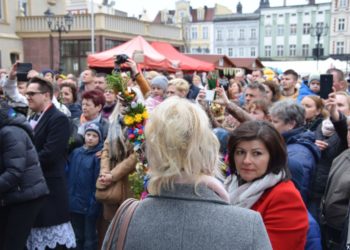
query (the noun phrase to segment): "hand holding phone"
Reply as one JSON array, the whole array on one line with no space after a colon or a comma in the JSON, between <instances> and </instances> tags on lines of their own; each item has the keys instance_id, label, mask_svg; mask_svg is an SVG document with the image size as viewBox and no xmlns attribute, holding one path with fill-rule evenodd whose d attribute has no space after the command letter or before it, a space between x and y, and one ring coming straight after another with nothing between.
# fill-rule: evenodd
<instances>
[{"instance_id":1,"label":"hand holding phone","mask_svg":"<svg viewBox=\"0 0 350 250\"><path fill-rule=\"evenodd\" d=\"M329 94L333 91L333 75L331 74L321 74L320 77L320 90L319 94L321 98L326 99L328 99Z\"/></svg>"},{"instance_id":2,"label":"hand holding phone","mask_svg":"<svg viewBox=\"0 0 350 250\"><path fill-rule=\"evenodd\" d=\"M17 63L17 67L16 72L17 72L16 77L17 75L17 81L24 81L24 82L28 81L27 75L30 70L32 70L32 63Z\"/></svg>"}]
</instances>

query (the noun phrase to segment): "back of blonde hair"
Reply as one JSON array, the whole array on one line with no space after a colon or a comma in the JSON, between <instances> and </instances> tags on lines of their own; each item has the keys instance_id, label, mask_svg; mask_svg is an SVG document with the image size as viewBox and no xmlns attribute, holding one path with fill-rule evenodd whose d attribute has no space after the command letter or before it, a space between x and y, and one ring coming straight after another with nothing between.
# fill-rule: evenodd
<instances>
[{"instance_id":1,"label":"back of blonde hair","mask_svg":"<svg viewBox=\"0 0 350 250\"><path fill-rule=\"evenodd\" d=\"M203 109L198 105L177 97L173 97L166 100L156 107L150 117L146 125L145 131L146 141L146 153L150 169L151 176L148 189L151 194L159 194L162 187L168 189L173 187L175 179L183 176L190 177L194 182L198 181L202 175L213 175L217 173L219 161L219 143L215 135L211 130L209 124L209 120Z\"/></svg>"}]
</instances>

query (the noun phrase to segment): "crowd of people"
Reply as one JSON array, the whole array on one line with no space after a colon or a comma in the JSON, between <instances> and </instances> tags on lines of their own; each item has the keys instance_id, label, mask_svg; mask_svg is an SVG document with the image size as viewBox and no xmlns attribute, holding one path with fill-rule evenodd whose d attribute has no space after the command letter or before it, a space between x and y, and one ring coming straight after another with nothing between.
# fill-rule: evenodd
<instances>
[{"instance_id":1,"label":"crowd of people","mask_svg":"<svg viewBox=\"0 0 350 250\"><path fill-rule=\"evenodd\" d=\"M108 83L108 76L91 69L84 70L79 76L60 74L48 69L28 72L26 83L16 80L17 63L7 72L1 70L0 127L0 249L113 249L121 246L125 249L287 249L331 250L346 249L350 203L350 107L349 84L342 70L333 68L325 72L332 80L332 90L325 99L320 96L322 89L320 73L310 72L309 76L301 77L292 68L274 77L266 76L261 68L254 70L249 74L238 73L232 77L210 72L206 75L179 71L172 73L157 71L141 71L131 58L122 65L130 71L118 73L133 97L134 105L144 105L149 116L139 130L146 140L137 148L130 138L130 128L124 118L130 110L129 102ZM140 151L147 165L147 174L143 179L141 201L135 204L133 212L122 206L123 202L137 195L129 177L140 168Z\"/></svg>"}]
</instances>

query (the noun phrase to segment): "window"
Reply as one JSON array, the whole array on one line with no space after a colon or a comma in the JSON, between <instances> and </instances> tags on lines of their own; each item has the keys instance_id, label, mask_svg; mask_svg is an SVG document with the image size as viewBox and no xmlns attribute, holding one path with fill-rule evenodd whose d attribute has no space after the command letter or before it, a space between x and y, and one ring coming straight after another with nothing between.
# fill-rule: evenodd
<instances>
[{"instance_id":1,"label":"window","mask_svg":"<svg viewBox=\"0 0 350 250\"><path fill-rule=\"evenodd\" d=\"M28 5L27 0L19 0L18 4L19 4L20 15L23 16L27 16L28 14ZM1 2L0 4L1 6Z\"/></svg>"},{"instance_id":2,"label":"window","mask_svg":"<svg viewBox=\"0 0 350 250\"><path fill-rule=\"evenodd\" d=\"M185 39L190 40L190 30L187 26L185 29Z\"/></svg>"},{"instance_id":3,"label":"window","mask_svg":"<svg viewBox=\"0 0 350 250\"><path fill-rule=\"evenodd\" d=\"M296 13L292 13L291 16L296 16Z\"/></svg>"},{"instance_id":4,"label":"window","mask_svg":"<svg viewBox=\"0 0 350 250\"><path fill-rule=\"evenodd\" d=\"M244 56L244 48L239 48L239 56L242 57Z\"/></svg>"},{"instance_id":5,"label":"window","mask_svg":"<svg viewBox=\"0 0 350 250\"><path fill-rule=\"evenodd\" d=\"M19 54L15 52L11 52L13 53L10 53L10 58L11 64L13 64L17 61L19 60Z\"/></svg>"},{"instance_id":6,"label":"window","mask_svg":"<svg viewBox=\"0 0 350 250\"><path fill-rule=\"evenodd\" d=\"M217 48L217 54L222 54L222 48Z\"/></svg>"},{"instance_id":7,"label":"window","mask_svg":"<svg viewBox=\"0 0 350 250\"><path fill-rule=\"evenodd\" d=\"M256 57L256 48L255 47L251 47L250 52L250 56L252 57Z\"/></svg>"},{"instance_id":8,"label":"window","mask_svg":"<svg viewBox=\"0 0 350 250\"><path fill-rule=\"evenodd\" d=\"M297 31L297 25L295 24L291 24L290 27L290 35L296 35Z\"/></svg>"},{"instance_id":9,"label":"window","mask_svg":"<svg viewBox=\"0 0 350 250\"><path fill-rule=\"evenodd\" d=\"M337 42L336 45L336 54L344 54L344 41L340 42Z\"/></svg>"},{"instance_id":10,"label":"window","mask_svg":"<svg viewBox=\"0 0 350 250\"><path fill-rule=\"evenodd\" d=\"M244 40L244 29L240 29L239 32L239 40Z\"/></svg>"},{"instance_id":11,"label":"window","mask_svg":"<svg viewBox=\"0 0 350 250\"><path fill-rule=\"evenodd\" d=\"M251 39L254 40L256 39L256 29L251 29Z\"/></svg>"},{"instance_id":12,"label":"window","mask_svg":"<svg viewBox=\"0 0 350 250\"><path fill-rule=\"evenodd\" d=\"M105 50L107 50L115 47L121 44L122 44L122 42L108 39L106 39L105 42Z\"/></svg>"},{"instance_id":13,"label":"window","mask_svg":"<svg viewBox=\"0 0 350 250\"><path fill-rule=\"evenodd\" d=\"M265 46L265 57L271 57L271 46Z\"/></svg>"},{"instance_id":14,"label":"window","mask_svg":"<svg viewBox=\"0 0 350 250\"><path fill-rule=\"evenodd\" d=\"M289 48L289 56L296 56L296 45L292 44L294 45L290 45Z\"/></svg>"},{"instance_id":15,"label":"window","mask_svg":"<svg viewBox=\"0 0 350 250\"><path fill-rule=\"evenodd\" d=\"M279 14L278 17L283 17L283 14Z\"/></svg>"},{"instance_id":16,"label":"window","mask_svg":"<svg viewBox=\"0 0 350 250\"><path fill-rule=\"evenodd\" d=\"M318 14L323 14L323 11L319 11Z\"/></svg>"},{"instance_id":17,"label":"window","mask_svg":"<svg viewBox=\"0 0 350 250\"><path fill-rule=\"evenodd\" d=\"M284 53L283 49L283 45L277 45L277 56L282 56L284 55L283 51Z\"/></svg>"},{"instance_id":18,"label":"window","mask_svg":"<svg viewBox=\"0 0 350 250\"><path fill-rule=\"evenodd\" d=\"M228 48L228 55L229 57L233 57L233 48Z\"/></svg>"},{"instance_id":19,"label":"window","mask_svg":"<svg viewBox=\"0 0 350 250\"><path fill-rule=\"evenodd\" d=\"M278 25L277 28L277 36L283 36L284 34L284 25Z\"/></svg>"},{"instance_id":20,"label":"window","mask_svg":"<svg viewBox=\"0 0 350 250\"><path fill-rule=\"evenodd\" d=\"M265 37L271 37L271 32L272 34L271 30L271 26L266 26L265 29Z\"/></svg>"},{"instance_id":21,"label":"window","mask_svg":"<svg viewBox=\"0 0 350 250\"><path fill-rule=\"evenodd\" d=\"M303 34L310 34L310 23L304 23L303 26Z\"/></svg>"},{"instance_id":22,"label":"window","mask_svg":"<svg viewBox=\"0 0 350 250\"><path fill-rule=\"evenodd\" d=\"M217 30L217 35L216 40L218 41L222 41L222 30Z\"/></svg>"},{"instance_id":23,"label":"window","mask_svg":"<svg viewBox=\"0 0 350 250\"><path fill-rule=\"evenodd\" d=\"M191 38L192 40L196 40L198 37L197 31L197 27L192 27L191 30Z\"/></svg>"},{"instance_id":24,"label":"window","mask_svg":"<svg viewBox=\"0 0 350 250\"><path fill-rule=\"evenodd\" d=\"M338 31L344 31L345 29L345 18L339 18L338 21Z\"/></svg>"},{"instance_id":25,"label":"window","mask_svg":"<svg viewBox=\"0 0 350 250\"><path fill-rule=\"evenodd\" d=\"M62 65L64 65L64 72L70 72L76 75L80 75L78 74L83 71L87 66L87 56L88 54L91 50L91 41L89 40L63 40L62 43ZM96 41L95 43L95 49L96 47Z\"/></svg>"},{"instance_id":26,"label":"window","mask_svg":"<svg viewBox=\"0 0 350 250\"><path fill-rule=\"evenodd\" d=\"M272 17L269 15L266 16L267 20L268 19Z\"/></svg>"},{"instance_id":27,"label":"window","mask_svg":"<svg viewBox=\"0 0 350 250\"><path fill-rule=\"evenodd\" d=\"M342 8L347 7L347 4L348 0L340 0L339 3L339 7Z\"/></svg>"},{"instance_id":28,"label":"window","mask_svg":"<svg viewBox=\"0 0 350 250\"><path fill-rule=\"evenodd\" d=\"M209 37L208 31L208 27L204 26L206 27L203 27L202 32L202 38L204 39L208 39Z\"/></svg>"},{"instance_id":29,"label":"window","mask_svg":"<svg viewBox=\"0 0 350 250\"><path fill-rule=\"evenodd\" d=\"M305 12L304 15L307 16L310 14L307 12Z\"/></svg>"},{"instance_id":30,"label":"window","mask_svg":"<svg viewBox=\"0 0 350 250\"><path fill-rule=\"evenodd\" d=\"M233 30L231 29L229 29L228 32L228 40L235 40L233 39L234 35Z\"/></svg>"},{"instance_id":31,"label":"window","mask_svg":"<svg viewBox=\"0 0 350 250\"><path fill-rule=\"evenodd\" d=\"M302 56L309 56L309 45L307 44L303 44L302 47Z\"/></svg>"}]
</instances>

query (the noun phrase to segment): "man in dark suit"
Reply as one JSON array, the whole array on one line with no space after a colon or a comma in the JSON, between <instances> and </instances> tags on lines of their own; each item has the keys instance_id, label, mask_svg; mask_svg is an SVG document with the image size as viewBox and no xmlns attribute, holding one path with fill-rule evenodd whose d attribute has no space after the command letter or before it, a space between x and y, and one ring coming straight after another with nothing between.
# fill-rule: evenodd
<instances>
[{"instance_id":1,"label":"man in dark suit","mask_svg":"<svg viewBox=\"0 0 350 250\"><path fill-rule=\"evenodd\" d=\"M53 92L53 87L51 83L42 77L34 77L28 82L26 95L29 108L35 113L29 121L34 131L34 142L39 158L40 162L50 193L47 200L36 221L35 227L29 240L34 246L40 245L44 248L50 244L56 243L70 247L75 245L74 233L69 220L69 214L68 195L64 169L67 157L66 153L69 137L69 121L67 117L54 106L52 102ZM31 242L33 239L37 239L36 234L40 234L44 233L47 239L42 242ZM60 240L51 233L61 230L62 226L64 229Z\"/></svg>"}]
</instances>

